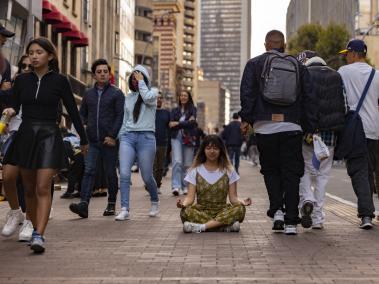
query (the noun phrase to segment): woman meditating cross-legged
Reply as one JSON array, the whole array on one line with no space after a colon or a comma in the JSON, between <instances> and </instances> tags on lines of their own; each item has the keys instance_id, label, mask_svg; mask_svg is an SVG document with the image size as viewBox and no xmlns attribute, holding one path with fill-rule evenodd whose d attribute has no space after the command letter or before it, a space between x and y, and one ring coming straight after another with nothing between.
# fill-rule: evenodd
<instances>
[{"instance_id":1,"label":"woman meditating cross-legged","mask_svg":"<svg viewBox=\"0 0 379 284\"><path fill-rule=\"evenodd\" d=\"M183 225L183 231L186 233L194 232L198 233L210 230L220 230L230 232L238 232L240 228L240 224L244 219L246 210L245 207L251 205L251 199L247 198L243 200L239 199L237 193L237 183L239 177L229 160L226 151L225 146L221 138L216 135L208 135L204 139L196 156L192 166L189 170L185 179L188 184L188 194L184 200L177 199L177 207L182 209L180 215ZM196 195L197 203L193 205ZM227 203L227 197L229 197L230 204Z\"/></svg>"}]
</instances>

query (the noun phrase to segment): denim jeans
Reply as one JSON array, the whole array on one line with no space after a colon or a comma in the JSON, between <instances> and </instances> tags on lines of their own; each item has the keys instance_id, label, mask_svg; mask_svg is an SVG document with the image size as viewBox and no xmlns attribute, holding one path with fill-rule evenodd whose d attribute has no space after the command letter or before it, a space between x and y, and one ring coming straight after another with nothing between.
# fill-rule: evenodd
<instances>
[{"instance_id":1,"label":"denim jeans","mask_svg":"<svg viewBox=\"0 0 379 284\"><path fill-rule=\"evenodd\" d=\"M240 157L241 151L241 147L237 146L228 146L227 148L230 161L231 161L237 173L239 172Z\"/></svg>"},{"instance_id":2,"label":"denim jeans","mask_svg":"<svg viewBox=\"0 0 379 284\"><path fill-rule=\"evenodd\" d=\"M172 162L173 166L172 171L172 189L182 189L187 186L184 181L185 175L188 169L191 165L193 160L194 154L194 148L190 146L183 145L181 139L171 139L172 155Z\"/></svg>"},{"instance_id":3,"label":"denim jeans","mask_svg":"<svg viewBox=\"0 0 379 284\"><path fill-rule=\"evenodd\" d=\"M116 202L118 187L118 179L116 171L117 155L117 147L107 146L101 143L89 143L89 150L85 158L85 167L84 174L82 182L81 191L81 201L89 203L92 193L94 185L96 172L97 168L97 161L100 155L101 155L105 164L106 169L106 173L108 181L108 203L114 203Z\"/></svg>"},{"instance_id":4,"label":"denim jeans","mask_svg":"<svg viewBox=\"0 0 379 284\"><path fill-rule=\"evenodd\" d=\"M153 176L153 166L156 149L155 133L148 131L142 131L140 132L127 132L120 137L119 159L120 163L120 181L121 203L121 207L129 209L129 208L131 173L131 169L137 156L138 163L142 178L150 195L150 199L153 203L159 201L156 182Z\"/></svg>"}]
</instances>

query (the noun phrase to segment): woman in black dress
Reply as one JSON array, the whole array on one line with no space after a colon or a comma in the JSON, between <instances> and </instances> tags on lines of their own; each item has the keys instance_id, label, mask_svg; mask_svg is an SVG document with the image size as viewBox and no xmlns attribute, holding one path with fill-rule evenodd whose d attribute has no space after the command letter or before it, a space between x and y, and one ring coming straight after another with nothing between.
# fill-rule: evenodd
<instances>
[{"instance_id":1,"label":"woman in black dress","mask_svg":"<svg viewBox=\"0 0 379 284\"><path fill-rule=\"evenodd\" d=\"M52 201L50 190L53 178L59 169L66 167L67 159L64 153L64 147L63 140L58 127L57 121L59 105L61 100L70 116L80 137L82 152L86 153L88 149L86 134L81 121L69 81L64 75L59 74L56 50L51 42L45 38L38 38L31 41L28 45L26 51L32 63L33 71L29 73L19 75L16 79L13 86L12 107L2 111L10 116L14 116L22 105L22 123L13 143L8 150L4 158L6 163L20 167L25 190L26 207L34 228L31 243L31 249L37 253L42 253L45 249L43 236L48 220Z\"/></svg>"}]
</instances>

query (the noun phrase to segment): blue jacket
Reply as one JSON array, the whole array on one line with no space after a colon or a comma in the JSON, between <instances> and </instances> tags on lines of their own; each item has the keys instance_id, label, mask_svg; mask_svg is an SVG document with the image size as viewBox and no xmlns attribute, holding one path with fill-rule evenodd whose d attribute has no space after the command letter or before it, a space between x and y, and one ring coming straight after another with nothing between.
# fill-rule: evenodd
<instances>
[{"instance_id":1,"label":"blue jacket","mask_svg":"<svg viewBox=\"0 0 379 284\"><path fill-rule=\"evenodd\" d=\"M222 138L225 142L226 147L233 147L233 146L237 147L241 147L243 142L243 139L240 128L241 123L238 121L232 121L227 125L225 129L222 133Z\"/></svg>"},{"instance_id":2,"label":"blue jacket","mask_svg":"<svg viewBox=\"0 0 379 284\"><path fill-rule=\"evenodd\" d=\"M86 125L86 129L89 142L94 143L99 142L103 142L105 137L111 137L116 139L119 131L122 124L124 112L124 105L125 97L121 90L110 84L106 85L101 94L99 95L96 85L92 88L87 90L84 95L80 109L80 114L83 120L84 125Z\"/></svg>"},{"instance_id":3,"label":"blue jacket","mask_svg":"<svg viewBox=\"0 0 379 284\"><path fill-rule=\"evenodd\" d=\"M249 60L246 64L241 82L240 89L241 110L239 114L243 121L245 121L252 125L253 125L255 121L272 121L272 114L282 114L285 122L291 122L302 126L304 132L313 133L317 127L317 120L318 104L317 99L312 92L312 82L308 70L299 61L299 71L301 88L298 100L293 104L289 106L280 106L271 104L263 99L262 92L262 88L264 84L264 78L262 78L262 73L265 62L268 55L266 53Z\"/></svg>"}]
</instances>

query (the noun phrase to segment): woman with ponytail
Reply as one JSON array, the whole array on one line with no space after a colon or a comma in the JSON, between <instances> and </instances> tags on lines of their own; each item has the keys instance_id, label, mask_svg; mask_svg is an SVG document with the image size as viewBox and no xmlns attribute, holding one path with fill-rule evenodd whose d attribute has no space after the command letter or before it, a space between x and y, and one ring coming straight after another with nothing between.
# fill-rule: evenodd
<instances>
[{"instance_id":1,"label":"woman with ponytail","mask_svg":"<svg viewBox=\"0 0 379 284\"><path fill-rule=\"evenodd\" d=\"M130 91L125 99L124 120L119 134L120 144L119 156L120 166L120 181L121 203L121 212L116 216L116 220L121 221L129 219L130 206L129 205L129 198L131 179L131 167L133 166L136 156L143 180L150 195L151 203L151 208L149 214L150 217L155 217L159 212L159 202L156 182L153 176L153 164L155 156L156 147L155 134L155 117L158 93L150 88L150 78L147 70L142 65L137 65L128 79Z\"/></svg>"},{"instance_id":2,"label":"woman with ponytail","mask_svg":"<svg viewBox=\"0 0 379 284\"><path fill-rule=\"evenodd\" d=\"M26 209L34 228L32 235L31 248L35 253L42 253L45 249L45 241L43 236L47 225L52 201L50 190L53 178L60 169L67 166L67 158L64 154L63 140L57 123L59 114L60 101L62 101L80 137L82 152L86 153L88 148L87 139L69 82L66 76L59 73L57 54L54 46L47 38L38 38L31 41L25 50L29 56L33 71L18 75L14 82L11 108L4 109L3 113L11 117L15 116L22 106L22 122L17 133L4 158L4 163L20 167L25 193Z\"/></svg>"}]
</instances>

